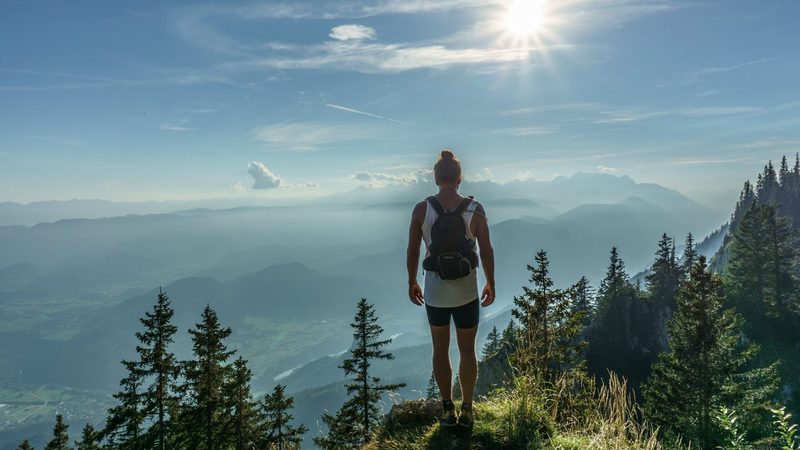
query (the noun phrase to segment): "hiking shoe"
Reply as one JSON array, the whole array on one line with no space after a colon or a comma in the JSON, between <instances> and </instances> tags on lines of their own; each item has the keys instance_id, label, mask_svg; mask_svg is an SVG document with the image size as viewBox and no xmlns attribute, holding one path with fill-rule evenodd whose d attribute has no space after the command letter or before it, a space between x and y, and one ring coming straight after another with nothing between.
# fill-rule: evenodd
<instances>
[{"instance_id":1,"label":"hiking shoe","mask_svg":"<svg viewBox=\"0 0 800 450\"><path fill-rule=\"evenodd\" d=\"M442 414L440 418L440 426L445 427L454 427L457 423L457 419L455 413L455 407L452 401L443 401L443 409Z\"/></svg>"},{"instance_id":2,"label":"hiking shoe","mask_svg":"<svg viewBox=\"0 0 800 450\"><path fill-rule=\"evenodd\" d=\"M474 423L474 415L471 403L466 405L462 405L458 419L458 425L468 428L472 427Z\"/></svg>"}]
</instances>

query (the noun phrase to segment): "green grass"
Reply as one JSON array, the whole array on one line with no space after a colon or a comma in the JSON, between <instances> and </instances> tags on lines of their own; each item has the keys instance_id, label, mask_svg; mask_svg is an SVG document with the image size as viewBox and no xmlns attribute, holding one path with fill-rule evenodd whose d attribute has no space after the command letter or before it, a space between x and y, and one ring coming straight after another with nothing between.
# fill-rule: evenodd
<instances>
[{"instance_id":1,"label":"green grass","mask_svg":"<svg viewBox=\"0 0 800 450\"><path fill-rule=\"evenodd\" d=\"M475 424L472 430L460 428L443 429L432 419L427 423L420 424L416 419L407 424L398 423L401 419L386 423L375 435L374 440L365 450L412 450L448 450L465 449L529 450L533 449L556 450L594 449L601 450L659 450L663 448L649 428L638 423L636 407L627 393L625 384L613 377L607 386L602 386L587 404L583 404L580 411L558 410L556 405L565 403L558 396L557 390L542 387L533 382L518 382L512 389L496 391L483 401L475 403Z\"/></svg>"}]
</instances>

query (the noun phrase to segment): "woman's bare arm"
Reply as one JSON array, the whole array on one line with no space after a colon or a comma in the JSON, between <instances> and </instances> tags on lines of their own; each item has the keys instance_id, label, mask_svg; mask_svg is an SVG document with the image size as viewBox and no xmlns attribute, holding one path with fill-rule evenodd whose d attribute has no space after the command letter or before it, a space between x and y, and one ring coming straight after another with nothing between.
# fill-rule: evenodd
<instances>
[{"instance_id":1,"label":"woman's bare arm","mask_svg":"<svg viewBox=\"0 0 800 450\"><path fill-rule=\"evenodd\" d=\"M417 276L419 268L420 250L422 239L422 223L424 220L426 206L425 202L420 202L415 207L412 213L411 221L409 229L409 235L407 251L407 260L408 282L409 289L408 294L411 301L420 306L424 303L422 290L417 281Z\"/></svg>"},{"instance_id":2,"label":"woman's bare arm","mask_svg":"<svg viewBox=\"0 0 800 450\"><path fill-rule=\"evenodd\" d=\"M478 241L480 259L486 281L486 285L483 290L481 297L482 301L482 306L488 306L492 304L495 298L495 273L494 254L490 238L488 222L485 211L482 205L478 203L472 222L475 228L473 233Z\"/></svg>"}]
</instances>

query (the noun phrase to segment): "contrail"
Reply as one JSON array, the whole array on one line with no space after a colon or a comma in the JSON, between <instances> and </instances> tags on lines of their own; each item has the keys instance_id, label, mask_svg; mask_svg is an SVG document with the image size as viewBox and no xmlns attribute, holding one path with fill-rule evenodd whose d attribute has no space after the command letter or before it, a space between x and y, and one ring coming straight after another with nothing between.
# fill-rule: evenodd
<instances>
[{"instance_id":1,"label":"contrail","mask_svg":"<svg viewBox=\"0 0 800 450\"><path fill-rule=\"evenodd\" d=\"M325 104L325 106L335 109L366 116L375 118L389 121L394 123L403 124L405 125L409 123L397 120L376 114L371 113L350 108L330 103Z\"/></svg>"}]
</instances>

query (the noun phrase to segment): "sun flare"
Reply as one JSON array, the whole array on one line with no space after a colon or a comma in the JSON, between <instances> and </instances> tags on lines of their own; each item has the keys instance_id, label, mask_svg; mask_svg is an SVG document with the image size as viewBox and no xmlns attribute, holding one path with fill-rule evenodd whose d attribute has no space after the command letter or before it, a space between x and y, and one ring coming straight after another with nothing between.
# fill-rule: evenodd
<instances>
[{"instance_id":1,"label":"sun flare","mask_svg":"<svg viewBox=\"0 0 800 450\"><path fill-rule=\"evenodd\" d=\"M545 4L544 0L512 0L507 9L504 21L505 28L511 34L522 37L534 35L539 32L546 18Z\"/></svg>"}]
</instances>

